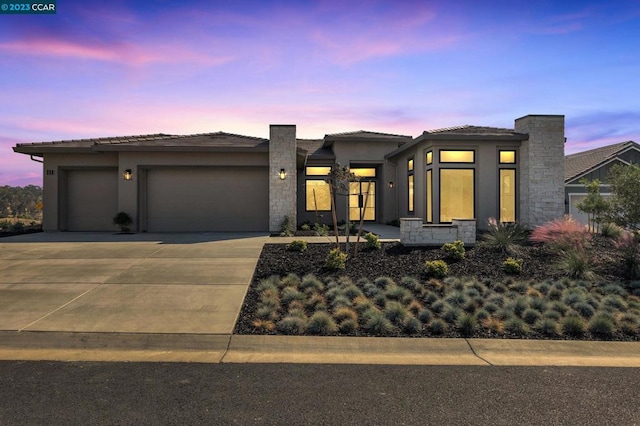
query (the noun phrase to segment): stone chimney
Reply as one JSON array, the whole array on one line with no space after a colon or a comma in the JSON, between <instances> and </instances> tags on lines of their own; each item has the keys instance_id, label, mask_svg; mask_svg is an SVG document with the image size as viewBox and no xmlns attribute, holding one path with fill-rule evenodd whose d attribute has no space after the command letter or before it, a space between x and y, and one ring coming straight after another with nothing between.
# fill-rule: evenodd
<instances>
[{"instance_id":1,"label":"stone chimney","mask_svg":"<svg viewBox=\"0 0 640 426\"><path fill-rule=\"evenodd\" d=\"M278 232L285 217L287 215L295 226L297 222L296 213L296 197L297 181L296 158L296 125L270 125L269 160L269 231L273 233Z\"/></svg>"},{"instance_id":2,"label":"stone chimney","mask_svg":"<svg viewBox=\"0 0 640 426\"><path fill-rule=\"evenodd\" d=\"M564 214L564 146L565 142L564 129L564 115L528 115L515 120L515 131L529 135L528 140L523 141L520 151L520 222L532 228L554 219L561 218Z\"/></svg>"}]
</instances>

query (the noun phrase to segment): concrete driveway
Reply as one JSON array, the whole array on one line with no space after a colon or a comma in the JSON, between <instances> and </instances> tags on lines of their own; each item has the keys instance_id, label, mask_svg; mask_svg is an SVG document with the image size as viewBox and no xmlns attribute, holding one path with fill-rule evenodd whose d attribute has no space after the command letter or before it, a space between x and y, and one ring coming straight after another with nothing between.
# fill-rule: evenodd
<instances>
[{"instance_id":1,"label":"concrete driveway","mask_svg":"<svg viewBox=\"0 0 640 426\"><path fill-rule=\"evenodd\" d=\"M264 234L250 233L148 234L115 235L107 233L40 233L0 239L0 332L128 333L195 334L231 334L263 245L269 237Z\"/></svg>"}]
</instances>

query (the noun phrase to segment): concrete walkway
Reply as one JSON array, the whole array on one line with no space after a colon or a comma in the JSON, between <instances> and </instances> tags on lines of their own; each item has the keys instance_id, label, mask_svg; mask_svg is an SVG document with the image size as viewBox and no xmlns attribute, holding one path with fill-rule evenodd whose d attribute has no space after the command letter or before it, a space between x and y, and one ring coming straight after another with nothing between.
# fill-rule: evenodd
<instances>
[{"instance_id":1,"label":"concrete walkway","mask_svg":"<svg viewBox=\"0 0 640 426\"><path fill-rule=\"evenodd\" d=\"M175 234L42 233L0 239L0 360L126 361L237 363L311 363L457 365L548 365L640 367L640 342L590 342L471 339L307 337L272 336L244 336L231 334L264 242L283 243L289 240L258 234ZM311 237L325 243L326 237Z\"/></svg>"}]
</instances>

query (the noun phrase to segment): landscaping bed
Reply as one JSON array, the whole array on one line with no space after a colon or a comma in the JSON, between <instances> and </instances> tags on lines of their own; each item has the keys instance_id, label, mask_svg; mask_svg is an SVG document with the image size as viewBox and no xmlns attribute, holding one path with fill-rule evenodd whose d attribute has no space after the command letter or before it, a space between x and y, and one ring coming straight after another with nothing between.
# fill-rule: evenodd
<instances>
[{"instance_id":1,"label":"landscaping bed","mask_svg":"<svg viewBox=\"0 0 640 426\"><path fill-rule=\"evenodd\" d=\"M598 237L593 240L594 259L592 280L573 280L565 277L562 269L556 268L557 254L544 246L527 245L515 247L509 256L499 250L483 247L467 248L464 258L458 261L447 260L448 276L438 279L427 275L424 261L446 259L445 253L439 248L410 248L397 243L384 243L379 250L361 248L357 256L350 255L344 270L332 270L325 267L326 256L336 244L309 244L304 252L288 251L286 244L266 244L259 259L253 281L247 293L235 331L239 334L284 334L366 336L520 338L549 339L618 340L640 341L640 281L626 281L621 271L619 255L611 241ZM502 268L507 257L522 259L522 272L517 275L509 275Z\"/></svg>"}]
</instances>

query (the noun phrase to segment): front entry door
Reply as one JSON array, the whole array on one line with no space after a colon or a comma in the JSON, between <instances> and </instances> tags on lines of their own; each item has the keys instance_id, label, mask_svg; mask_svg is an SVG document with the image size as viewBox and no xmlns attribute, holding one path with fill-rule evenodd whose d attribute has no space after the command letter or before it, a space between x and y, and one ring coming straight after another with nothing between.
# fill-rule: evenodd
<instances>
[{"instance_id":1,"label":"front entry door","mask_svg":"<svg viewBox=\"0 0 640 426\"><path fill-rule=\"evenodd\" d=\"M349 187L349 221L360 221L363 215L365 221L376 221L375 205L376 207L375 196L375 192L376 182L372 181L361 181L357 182L350 182ZM366 202L366 210L365 207L365 200Z\"/></svg>"}]
</instances>

